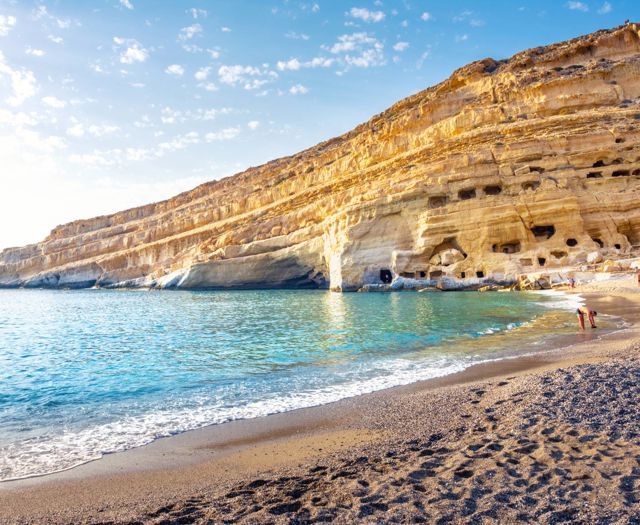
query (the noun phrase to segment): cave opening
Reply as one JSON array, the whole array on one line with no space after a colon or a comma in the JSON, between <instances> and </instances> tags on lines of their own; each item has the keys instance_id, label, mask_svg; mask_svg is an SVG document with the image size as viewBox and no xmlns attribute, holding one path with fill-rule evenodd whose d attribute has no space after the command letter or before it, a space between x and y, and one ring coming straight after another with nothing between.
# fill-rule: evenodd
<instances>
[{"instance_id":1,"label":"cave opening","mask_svg":"<svg viewBox=\"0 0 640 525\"><path fill-rule=\"evenodd\" d=\"M631 175L629 170L617 170L612 173L612 177L622 177Z\"/></svg>"},{"instance_id":2,"label":"cave opening","mask_svg":"<svg viewBox=\"0 0 640 525\"><path fill-rule=\"evenodd\" d=\"M520 252L521 247L519 241L511 241L506 243L500 244L495 244L491 247L494 253L512 254Z\"/></svg>"},{"instance_id":3,"label":"cave opening","mask_svg":"<svg viewBox=\"0 0 640 525\"><path fill-rule=\"evenodd\" d=\"M472 189L468 189L460 190L458 193L459 199L462 200L468 200L476 197L476 192L475 188L470 188Z\"/></svg>"},{"instance_id":4,"label":"cave opening","mask_svg":"<svg viewBox=\"0 0 640 525\"><path fill-rule=\"evenodd\" d=\"M566 240L566 245L570 247L575 247L578 243L578 241L577 240L573 238L570 238Z\"/></svg>"},{"instance_id":5,"label":"cave opening","mask_svg":"<svg viewBox=\"0 0 640 525\"><path fill-rule=\"evenodd\" d=\"M464 278L462 279L466 278L466 272L461 272L460 274L461 278Z\"/></svg>"},{"instance_id":6,"label":"cave opening","mask_svg":"<svg viewBox=\"0 0 640 525\"><path fill-rule=\"evenodd\" d=\"M381 269L379 275L381 280L383 284L388 284L392 282L392 272L388 269Z\"/></svg>"},{"instance_id":7,"label":"cave opening","mask_svg":"<svg viewBox=\"0 0 640 525\"><path fill-rule=\"evenodd\" d=\"M637 169L633 171L632 175L636 176L640 176L640 169Z\"/></svg>"},{"instance_id":8,"label":"cave opening","mask_svg":"<svg viewBox=\"0 0 640 525\"><path fill-rule=\"evenodd\" d=\"M555 226L551 225L542 225L540 226L534 226L531 230L537 240L545 240L550 239L556 233Z\"/></svg>"},{"instance_id":9,"label":"cave opening","mask_svg":"<svg viewBox=\"0 0 640 525\"><path fill-rule=\"evenodd\" d=\"M599 160L594 163L593 163L592 167L603 167L605 166L605 162L603 160Z\"/></svg>"},{"instance_id":10,"label":"cave opening","mask_svg":"<svg viewBox=\"0 0 640 525\"><path fill-rule=\"evenodd\" d=\"M484 276L485 276L483 271L476 271L476 277L479 278L484 278Z\"/></svg>"},{"instance_id":11,"label":"cave opening","mask_svg":"<svg viewBox=\"0 0 640 525\"><path fill-rule=\"evenodd\" d=\"M419 273L419 277L421 278L425 278L426 276L426 272L424 271L420 271Z\"/></svg>"},{"instance_id":12,"label":"cave opening","mask_svg":"<svg viewBox=\"0 0 640 525\"><path fill-rule=\"evenodd\" d=\"M619 250L621 249L621 244L617 243L613 245L615 246L614 247Z\"/></svg>"},{"instance_id":13,"label":"cave opening","mask_svg":"<svg viewBox=\"0 0 640 525\"><path fill-rule=\"evenodd\" d=\"M439 270L435 270L435 271L430 272L429 276L431 280L436 279L442 277L443 273L443 272Z\"/></svg>"},{"instance_id":14,"label":"cave opening","mask_svg":"<svg viewBox=\"0 0 640 525\"><path fill-rule=\"evenodd\" d=\"M444 251L449 250L457 250L466 260L467 254L458 243L455 237L449 237L444 239L442 243L433 248L432 253L431 251L430 259Z\"/></svg>"},{"instance_id":15,"label":"cave opening","mask_svg":"<svg viewBox=\"0 0 640 525\"><path fill-rule=\"evenodd\" d=\"M522 184L522 189L526 191L527 190L535 190L540 186L540 182L538 181L527 181Z\"/></svg>"},{"instance_id":16,"label":"cave opening","mask_svg":"<svg viewBox=\"0 0 640 525\"><path fill-rule=\"evenodd\" d=\"M588 174L587 172L586 178L592 178L590 179L597 178L602 178L602 172L589 172Z\"/></svg>"},{"instance_id":17,"label":"cave opening","mask_svg":"<svg viewBox=\"0 0 640 525\"><path fill-rule=\"evenodd\" d=\"M568 255L567 252L563 251L553 251L552 250L551 255L557 259L560 259L565 257Z\"/></svg>"},{"instance_id":18,"label":"cave opening","mask_svg":"<svg viewBox=\"0 0 640 525\"><path fill-rule=\"evenodd\" d=\"M496 196L494 195L499 195L502 191L502 187L498 185L489 185L484 187L484 193L487 195Z\"/></svg>"},{"instance_id":19,"label":"cave opening","mask_svg":"<svg viewBox=\"0 0 640 525\"><path fill-rule=\"evenodd\" d=\"M437 208L444 207L447 203L449 198L445 195L436 195L438 196L433 196L429 198L428 203L428 207L432 209Z\"/></svg>"},{"instance_id":20,"label":"cave opening","mask_svg":"<svg viewBox=\"0 0 640 525\"><path fill-rule=\"evenodd\" d=\"M594 238L592 239L599 247L600 248L604 248L604 244L603 241L599 238Z\"/></svg>"},{"instance_id":21,"label":"cave opening","mask_svg":"<svg viewBox=\"0 0 640 525\"><path fill-rule=\"evenodd\" d=\"M538 257L538 264L541 266L545 266L546 262L546 258L540 257Z\"/></svg>"}]
</instances>

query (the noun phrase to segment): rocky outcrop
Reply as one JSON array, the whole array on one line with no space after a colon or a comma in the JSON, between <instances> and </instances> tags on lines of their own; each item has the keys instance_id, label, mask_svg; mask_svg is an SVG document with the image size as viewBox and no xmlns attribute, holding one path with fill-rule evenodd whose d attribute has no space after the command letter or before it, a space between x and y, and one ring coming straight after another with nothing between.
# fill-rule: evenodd
<instances>
[{"instance_id":1,"label":"rocky outcrop","mask_svg":"<svg viewBox=\"0 0 640 525\"><path fill-rule=\"evenodd\" d=\"M448 80L404 100L346 134L299 153L199 187L165 201L55 228L42 243L0 252L0 285L62 287L105 286L149 286L169 288L265 287L325 287L349 290L404 278L477 284L481 280L515 281L522 272L603 258L615 259L640 243L640 27L631 24L555 45L529 50L503 61L484 59L454 72Z\"/></svg>"}]
</instances>

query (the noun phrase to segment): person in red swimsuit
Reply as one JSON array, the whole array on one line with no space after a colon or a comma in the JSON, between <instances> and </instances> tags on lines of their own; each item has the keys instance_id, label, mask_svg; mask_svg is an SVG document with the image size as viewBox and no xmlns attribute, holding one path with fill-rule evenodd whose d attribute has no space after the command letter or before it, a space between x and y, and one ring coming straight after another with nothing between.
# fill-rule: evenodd
<instances>
[{"instance_id":1,"label":"person in red swimsuit","mask_svg":"<svg viewBox=\"0 0 640 525\"><path fill-rule=\"evenodd\" d=\"M576 311L581 331L585 329L585 323L584 316L586 315L590 323L592 329L596 328L595 321L594 317L597 316L597 312L593 310L586 306L580 306Z\"/></svg>"}]
</instances>

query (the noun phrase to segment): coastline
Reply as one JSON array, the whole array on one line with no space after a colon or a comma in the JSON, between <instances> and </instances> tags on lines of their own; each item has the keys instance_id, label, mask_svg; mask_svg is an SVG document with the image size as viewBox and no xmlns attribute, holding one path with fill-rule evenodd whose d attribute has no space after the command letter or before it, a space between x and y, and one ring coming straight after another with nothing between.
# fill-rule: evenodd
<instances>
[{"instance_id":1,"label":"coastline","mask_svg":"<svg viewBox=\"0 0 640 525\"><path fill-rule=\"evenodd\" d=\"M481 403L472 404L481 385L483 403L507 387L514 388L518 383L539 380L561 369L600 365L638 352L634 348L640 339L640 304L632 286L611 291L609 283L577 289L596 310L623 317L629 326L602 338L590 340L588 331L580 344L534 356L520 357L476 365L456 374L375 392L325 405L207 427L159 440L142 447L114 454L63 472L0 484L0 521L4 523L50 523L142 520L149 523L188 507L184 523L203 519L233 488L259 478L274 480L297 475L315 465L327 465L328 469L363 456L386 455L389 450L406 447L406 441L422 440L427 436L442 435L439 441L452 439L458 430L476 418L473 412ZM263 508L245 516L236 516L237 520L283 519L300 511L299 498L283 497L295 503L279 514ZM344 509L334 517L345 520L356 511ZM218 520L222 515L212 514L207 519Z\"/></svg>"},{"instance_id":2,"label":"coastline","mask_svg":"<svg viewBox=\"0 0 640 525\"><path fill-rule=\"evenodd\" d=\"M33 480L37 483L39 479L46 479L106 458L111 462L113 457L137 448L146 447L157 441L167 439L171 440L183 434L215 428L242 420L257 420L275 415L312 409L379 392L423 383L429 389L430 382L436 379L443 379L442 384L456 384L468 376L483 378L486 373L499 367L502 361L517 360L516 369L531 360L539 359L542 354L581 342L582 337L573 333L553 333L548 330L558 322L562 323L566 332L567 312L571 312L570 317L573 322L573 309L582 302L580 295L554 290L523 292L531 297L526 299L540 306L540 312L550 312L537 314L535 319L517 323L512 323L502 328L491 327L477 332L472 339L451 341L445 340L433 347L446 355L463 355L462 360L449 364L444 363L439 367L432 367L428 361L422 364L421 370L405 370L404 378L390 369L388 375L369 381L345 385L338 396L324 394L312 404L286 403L273 411L213 422L175 432L163 431L146 441L123 449L106 450L98 457L88 458L58 469L10 478L0 479L0 491L6 486L22 481ZM596 338L620 329L620 318L616 317L616 327L612 327L610 321L604 330L595 333ZM102 464L98 472L109 472L111 467ZM540 302L534 297L538 295L546 297ZM165 465L165 459L156 461L160 465ZM587 332L584 337L590 338L595 335ZM538 338L541 332L544 339ZM177 465L183 464L178 460Z\"/></svg>"}]
</instances>

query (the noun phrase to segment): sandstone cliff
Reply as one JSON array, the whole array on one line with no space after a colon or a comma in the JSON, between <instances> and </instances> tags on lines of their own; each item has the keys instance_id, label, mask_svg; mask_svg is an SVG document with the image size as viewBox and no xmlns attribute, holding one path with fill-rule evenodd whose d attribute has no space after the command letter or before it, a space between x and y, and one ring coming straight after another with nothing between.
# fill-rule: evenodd
<instances>
[{"instance_id":1,"label":"sandstone cliff","mask_svg":"<svg viewBox=\"0 0 640 525\"><path fill-rule=\"evenodd\" d=\"M150 286L169 288L323 286L343 291L402 277L437 280L447 276L469 284L484 279L515 280L521 272L584 261L596 251L611 259L629 252L640 240L640 30L632 24L551 46L529 50L503 61L484 59L456 71L448 80L402 101L348 133L290 157L276 160L220 181L208 183L166 201L57 227L42 243L0 252L0 285L37 287Z\"/></svg>"}]
</instances>

